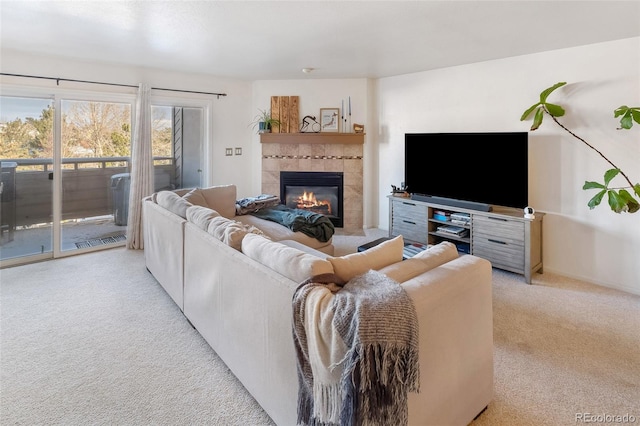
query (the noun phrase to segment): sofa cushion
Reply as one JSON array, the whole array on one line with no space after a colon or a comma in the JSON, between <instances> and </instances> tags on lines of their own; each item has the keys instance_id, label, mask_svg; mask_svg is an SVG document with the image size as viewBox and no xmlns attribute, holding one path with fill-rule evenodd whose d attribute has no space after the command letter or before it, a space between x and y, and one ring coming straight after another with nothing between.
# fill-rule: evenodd
<instances>
[{"instance_id":1,"label":"sofa cushion","mask_svg":"<svg viewBox=\"0 0 640 426\"><path fill-rule=\"evenodd\" d=\"M458 257L458 252L456 247L453 243L444 241L421 252L409 259L392 264L380 269L379 272L383 273L397 282L402 283L421 274L452 260Z\"/></svg>"},{"instance_id":2,"label":"sofa cushion","mask_svg":"<svg viewBox=\"0 0 640 426\"><path fill-rule=\"evenodd\" d=\"M248 233L242 241L242 252L252 259L257 261L292 280L299 283L312 276L327 273L333 273L333 268L330 262L313 255L277 242L270 241L262 236Z\"/></svg>"},{"instance_id":3,"label":"sofa cushion","mask_svg":"<svg viewBox=\"0 0 640 426\"><path fill-rule=\"evenodd\" d=\"M323 248L328 247L332 247L331 240L328 242L322 242L311 236L306 235L302 232L295 232L289 228L278 223L257 217L250 214L237 216L233 219L243 223L255 226L262 230L264 234L274 241L289 240L297 241L312 248L324 251Z\"/></svg>"},{"instance_id":4,"label":"sofa cushion","mask_svg":"<svg viewBox=\"0 0 640 426\"><path fill-rule=\"evenodd\" d=\"M190 202L191 204L204 207L209 207L207 201L204 197L200 188L195 188L184 194L183 198Z\"/></svg>"},{"instance_id":5,"label":"sofa cushion","mask_svg":"<svg viewBox=\"0 0 640 426\"><path fill-rule=\"evenodd\" d=\"M204 207L200 205L194 205L189 207L186 211L186 218L188 221L193 223L200 228L206 231L209 225L210 220L215 217L219 217L221 215L217 212L207 207Z\"/></svg>"},{"instance_id":6,"label":"sofa cushion","mask_svg":"<svg viewBox=\"0 0 640 426\"><path fill-rule=\"evenodd\" d=\"M257 234L262 236L262 232L257 228L245 225L239 222L219 216L210 219L206 231L215 238L232 247L237 250L241 250L241 243L244 237L249 233Z\"/></svg>"},{"instance_id":7,"label":"sofa cushion","mask_svg":"<svg viewBox=\"0 0 640 426\"><path fill-rule=\"evenodd\" d=\"M401 235L377 245L365 251L346 255L339 257L328 257L329 262L332 264L335 274L345 281L347 281L372 269L377 270L397 262L402 261L403 255L404 241Z\"/></svg>"},{"instance_id":8,"label":"sofa cushion","mask_svg":"<svg viewBox=\"0 0 640 426\"><path fill-rule=\"evenodd\" d=\"M276 240L280 243L285 245L313 255L322 259L327 259L330 255L326 253L308 246L295 240ZM269 236L265 234L265 236Z\"/></svg>"},{"instance_id":9,"label":"sofa cushion","mask_svg":"<svg viewBox=\"0 0 640 426\"><path fill-rule=\"evenodd\" d=\"M413 256L412 259L418 259L427 265L431 269L453 260L459 256L457 248L453 242L443 241Z\"/></svg>"},{"instance_id":10,"label":"sofa cushion","mask_svg":"<svg viewBox=\"0 0 640 426\"><path fill-rule=\"evenodd\" d=\"M236 185L219 185L200 189L200 193L206 201L206 206L218 212L222 216L230 219L235 216L236 189Z\"/></svg>"},{"instance_id":11,"label":"sofa cushion","mask_svg":"<svg viewBox=\"0 0 640 426\"><path fill-rule=\"evenodd\" d=\"M193 205L188 201L174 192L172 191L161 191L157 193L156 200L157 204L171 212L181 217L186 219L186 211L188 207Z\"/></svg>"}]
</instances>

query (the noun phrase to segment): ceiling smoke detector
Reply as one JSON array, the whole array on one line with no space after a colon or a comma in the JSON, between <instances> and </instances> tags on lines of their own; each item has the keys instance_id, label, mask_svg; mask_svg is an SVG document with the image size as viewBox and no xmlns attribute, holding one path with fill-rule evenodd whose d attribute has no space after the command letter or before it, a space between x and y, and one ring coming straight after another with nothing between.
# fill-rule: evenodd
<instances>
[{"instance_id":1,"label":"ceiling smoke detector","mask_svg":"<svg viewBox=\"0 0 640 426\"><path fill-rule=\"evenodd\" d=\"M302 71L303 73L307 74L311 73L314 69L312 68L303 68Z\"/></svg>"}]
</instances>

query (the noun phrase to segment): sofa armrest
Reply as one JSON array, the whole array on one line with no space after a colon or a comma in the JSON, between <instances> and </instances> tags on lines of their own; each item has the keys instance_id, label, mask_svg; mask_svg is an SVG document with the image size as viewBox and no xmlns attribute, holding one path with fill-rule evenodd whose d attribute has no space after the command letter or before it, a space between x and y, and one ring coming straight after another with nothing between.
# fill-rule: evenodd
<instances>
[{"instance_id":1,"label":"sofa armrest","mask_svg":"<svg viewBox=\"0 0 640 426\"><path fill-rule=\"evenodd\" d=\"M455 424L467 425L489 404L493 396L493 321L492 298L492 272L490 262L471 255L465 255L444 264L407 281L402 284L412 299L416 308L419 324L420 394L409 394L411 424L451 424L451 419L456 419Z\"/></svg>"},{"instance_id":2,"label":"sofa armrest","mask_svg":"<svg viewBox=\"0 0 640 426\"><path fill-rule=\"evenodd\" d=\"M148 199L142 203L143 209L143 229L145 264L147 268L181 309L183 309L183 275L184 227L187 220L169 211Z\"/></svg>"}]
</instances>

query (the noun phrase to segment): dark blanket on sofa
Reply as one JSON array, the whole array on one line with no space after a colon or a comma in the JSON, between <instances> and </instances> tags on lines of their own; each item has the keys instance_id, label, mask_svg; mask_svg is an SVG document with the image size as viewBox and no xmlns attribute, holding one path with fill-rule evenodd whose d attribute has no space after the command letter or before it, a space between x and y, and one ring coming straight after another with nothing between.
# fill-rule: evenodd
<instances>
[{"instance_id":1,"label":"dark blanket on sofa","mask_svg":"<svg viewBox=\"0 0 640 426\"><path fill-rule=\"evenodd\" d=\"M307 210L289 208L281 204L276 206L261 209L255 212L248 213L257 217L275 222L287 227L295 232L301 232L322 242L326 242L330 240L335 231L334 225L327 216Z\"/></svg>"}]
</instances>

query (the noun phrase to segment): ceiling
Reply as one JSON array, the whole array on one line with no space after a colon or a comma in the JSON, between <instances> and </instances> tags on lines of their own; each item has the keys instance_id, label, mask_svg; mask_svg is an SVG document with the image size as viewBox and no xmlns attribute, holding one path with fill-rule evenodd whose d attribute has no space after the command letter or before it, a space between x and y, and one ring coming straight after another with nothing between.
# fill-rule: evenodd
<instances>
[{"instance_id":1,"label":"ceiling","mask_svg":"<svg viewBox=\"0 0 640 426\"><path fill-rule=\"evenodd\" d=\"M154 1L2 1L0 5L0 31L2 48L78 59L197 73L248 80L319 78L379 78L613 40L640 36L640 1L482 1ZM28 70L8 70L10 64L3 64L3 72L24 72ZM313 68L312 72L304 74L302 68Z\"/></svg>"}]
</instances>

